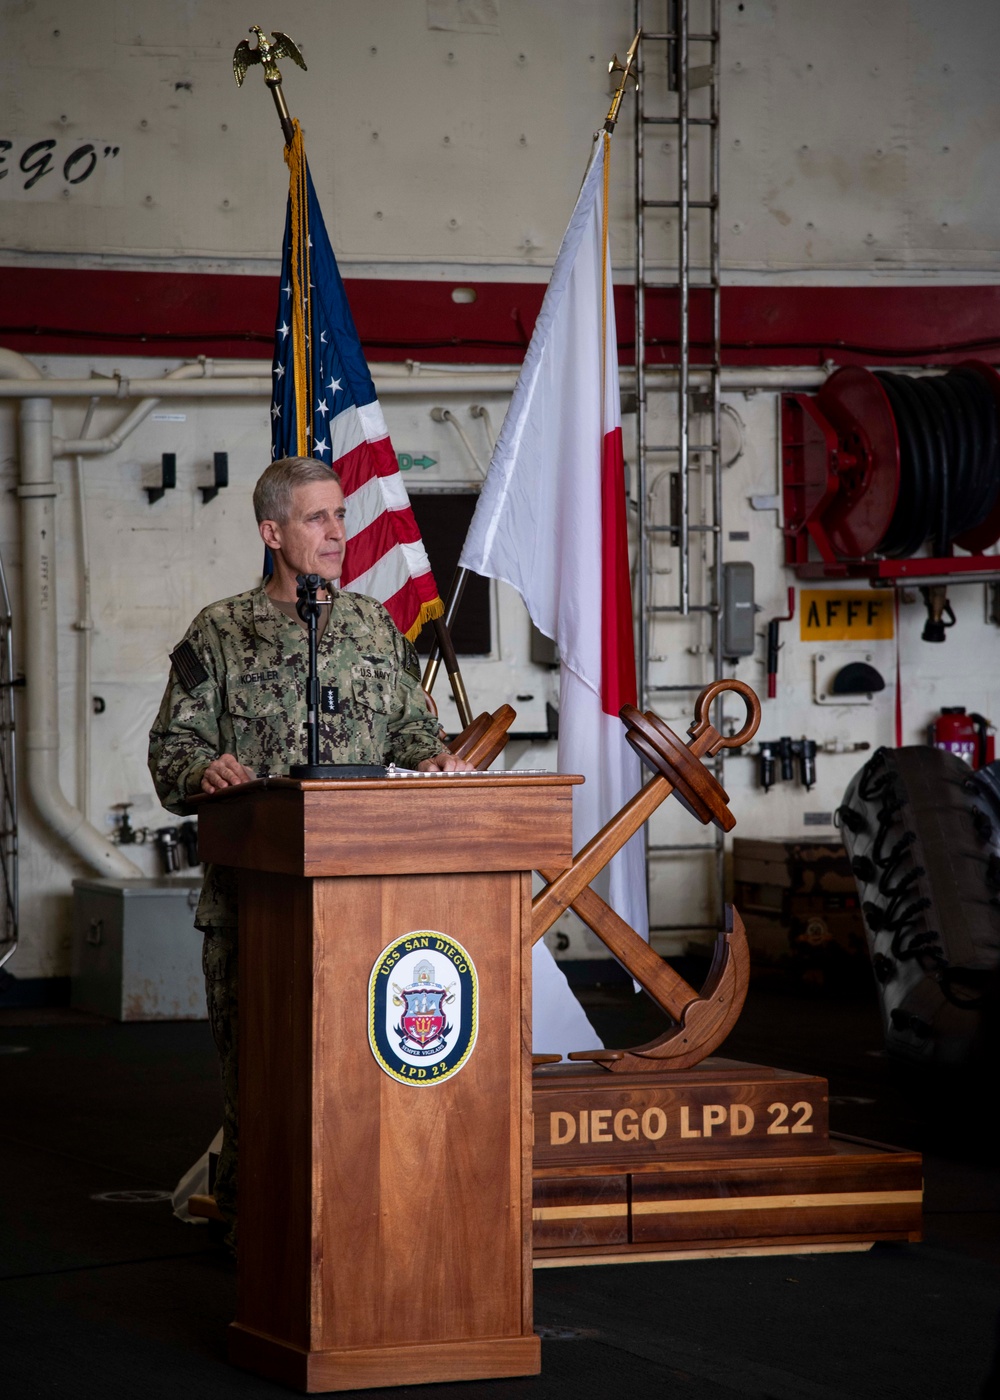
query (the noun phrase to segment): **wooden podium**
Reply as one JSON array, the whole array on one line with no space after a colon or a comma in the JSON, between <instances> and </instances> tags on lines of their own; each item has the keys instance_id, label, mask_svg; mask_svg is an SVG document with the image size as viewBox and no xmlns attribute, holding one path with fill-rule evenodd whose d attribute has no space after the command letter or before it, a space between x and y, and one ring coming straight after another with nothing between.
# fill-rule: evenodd
<instances>
[{"instance_id":1,"label":"wooden podium","mask_svg":"<svg viewBox=\"0 0 1000 1400\"><path fill-rule=\"evenodd\" d=\"M229 1355L239 1366L308 1392L537 1374L541 1352L532 1317L531 869L563 870L572 860L571 789L575 777L483 774L329 782L264 780L198 801L201 857L240 870L240 1071L239 1253L237 1317L230 1329Z\"/></svg>"}]
</instances>

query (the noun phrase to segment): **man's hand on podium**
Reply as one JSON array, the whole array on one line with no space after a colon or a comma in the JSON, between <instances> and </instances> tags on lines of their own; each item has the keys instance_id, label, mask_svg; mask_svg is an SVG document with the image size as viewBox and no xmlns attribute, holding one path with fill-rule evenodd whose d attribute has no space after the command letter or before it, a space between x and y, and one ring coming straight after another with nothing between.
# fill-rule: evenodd
<instances>
[{"instance_id":1,"label":"man's hand on podium","mask_svg":"<svg viewBox=\"0 0 1000 1400\"><path fill-rule=\"evenodd\" d=\"M471 772L475 771L474 765L465 760L445 751L418 764L418 772L439 772L448 773Z\"/></svg>"},{"instance_id":2,"label":"man's hand on podium","mask_svg":"<svg viewBox=\"0 0 1000 1400\"><path fill-rule=\"evenodd\" d=\"M202 775L201 784L202 791L209 793L220 791L230 786L235 786L255 780L257 775L243 765L232 755L227 753L213 760L207 767Z\"/></svg>"}]
</instances>

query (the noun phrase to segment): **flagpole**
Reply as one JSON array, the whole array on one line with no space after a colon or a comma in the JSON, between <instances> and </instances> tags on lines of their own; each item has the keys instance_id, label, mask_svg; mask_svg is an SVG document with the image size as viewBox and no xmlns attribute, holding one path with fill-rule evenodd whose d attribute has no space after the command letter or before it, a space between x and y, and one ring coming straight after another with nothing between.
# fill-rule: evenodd
<instances>
[{"instance_id":1,"label":"flagpole","mask_svg":"<svg viewBox=\"0 0 1000 1400\"><path fill-rule=\"evenodd\" d=\"M429 695L439 667L440 659L444 660L446 670L463 728L472 723L473 716L449 628L464 589L466 570L459 570L449 592L445 615L431 620L435 633L435 639L425 672L423 688ZM456 585L459 573L463 575L456 594Z\"/></svg>"},{"instance_id":2,"label":"flagpole","mask_svg":"<svg viewBox=\"0 0 1000 1400\"><path fill-rule=\"evenodd\" d=\"M642 32L640 28L636 34L626 54L625 63L620 62L615 52L608 66L609 74L617 71L622 74L603 128L609 135L613 134L618 119L619 111L627 85L630 79L638 90L638 77L632 72Z\"/></svg>"},{"instance_id":3,"label":"flagpole","mask_svg":"<svg viewBox=\"0 0 1000 1400\"><path fill-rule=\"evenodd\" d=\"M468 569L459 566L455 571L445 602L445 609L443 621L448 637L456 614L461 603L469 573ZM422 681L422 687L427 694L431 693L439 670L442 652L436 636L429 653ZM445 656L446 670L448 669L447 656Z\"/></svg>"},{"instance_id":4,"label":"flagpole","mask_svg":"<svg viewBox=\"0 0 1000 1400\"><path fill-rule=\"evenodd\" d=\"M266 84L270 90L272 95L285 140L286 146L290 146L294 138L294 128L288 107L282 89L282 79L280 74L275 78L265 78Z\"/></svg>"},{"instance_id":5,"label":"flagpole","mask_svg":"<svg viewBox=\"0 0 1000 1400\"><path fill-rule=\"evenodd\" d=\"M454 581L449 596L450 611L447 617L432 618L435 638L424 680L424 688L429 694L439 666L439 657L443 658L462 727L467 728L472 722L473 716L466 689L449 629L449 625L464 587L464 577L456 594ZM266 84L271 92L283 134L286 147L290 147L294 139L294 128L290 112L282 90L282 77L273 58L279 56L291 56L304 68L301 57L286 36L280 36L286 46L272 57L264 52L260 61L264 63ZM258 29L258 49L252 51L245 43L238 47L234 62L238 86L242 84L242 75L246 70L246 59L260 53L266 41Z\"/></svg>"},{"instance_id":6,"label":"flagpole","mask_svg":"<svg viewBox=\"0 0 1000 1400\"><path fill-rule=\"evenodd\" d=\"M623 98L630 79L638 89L638 79L634 71L636 56L642 32L640 28L636 33L626 53L624 64L614 53L608 67L609 73L620 72L622 76L616 89L608 115L602 128L609 136L614 132ZM460 567L456 570L446 601L444 623L450 628L462 599L469 572L466 568ZM431 646L421 686L430 695L441 663L437 643ZM444 653L446 666L451 676L446 652Z\"/></svg>"}]
</instances>

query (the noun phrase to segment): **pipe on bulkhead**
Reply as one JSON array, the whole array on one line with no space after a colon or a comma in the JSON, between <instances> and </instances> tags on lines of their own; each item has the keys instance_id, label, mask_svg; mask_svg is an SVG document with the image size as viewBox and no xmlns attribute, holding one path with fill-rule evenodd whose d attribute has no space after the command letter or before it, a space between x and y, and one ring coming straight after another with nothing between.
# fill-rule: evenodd
<instances>
[{"instance_id":1,"label":"pipe on bulkhead","mask_svg":"<svg viewBox=\"0 0 1000 1400\"><path fill-rule=\"evenodd\" d=\"M57 491L52 468L52 400L36 396L20 402L20 484L16 491L21 505L23 653L26 680L24 748L27 789L41 820L102 876L139 879L145 873L107 840L63 794L59 777L59 752L56 578L57 547L54 502Z\"/></svg>"},{"instance_id":2,"label":"pipe on bulkhead","mask_svg":"<svg viewBox=\"0 0 1000 1400\"><path fill-rule=\"evenodd\" d=\"M112 431L100 438L88 438L87 430L94 409L101 400L95 396L91 397L87 420L79 438L75 439L53 438L54 456L73 456L78 458L109 454L120 449L125 441L160 403L160 396L145 396ZM252 376L257 373L258 366L241 362L219 366L212 360L202 357L197 362L186 362L166 372L163 377L165 381L201 379L219 379ZM223 396L224 390L216 391L216 396Z\"/></svg>"},{"instance_id":3,"label":"pipe on bulkhead","mask_svg":"<svg viewBox=\"0 0 1000 1400\"><path fill-rule=\"evenodd\" d=\"M5 347L0 347L0 379L15 379L26 380L43 378L41 371L29 360L19 352L11 350Z\"/></svg>"},{"instance_id":4,"label":"pipe on bulkhead","mask_svg":"<svg viewBox=\"0 0 1000 1400\"><path fill-rule=\"evenodd\" d=\"M231 376L223 367L198 361L190 378L177 378L173 372L158 379L117 376L110 378L46 379L46 393L53 398L147 399L158 398L270 398L273 382L269 372L251 373L240 364L240 373ZM517 370L482 370L470 376L450 367L436 375L396 374L387 365L373 365L380 398L427 396L445 393L512 393L517 377ZM721 372L722 392L805 391L820 388L829 376L826 369L751 367L728 367ZM22 398L30 394L30 386L0 380L0 398ZM668 368L651 372L659 388L672 388L678 375ZM710 373L693 368L689 377L690 387L708 386ZM634 386L634 372L626 367L620 376L623 387ZM61 455L73 455L77 441L69 439L60 446ZM153 404L144 404L134 411L143 417ZM914 367L901 367L894 372L908 374Z\"/></svg>"}]
</instances>

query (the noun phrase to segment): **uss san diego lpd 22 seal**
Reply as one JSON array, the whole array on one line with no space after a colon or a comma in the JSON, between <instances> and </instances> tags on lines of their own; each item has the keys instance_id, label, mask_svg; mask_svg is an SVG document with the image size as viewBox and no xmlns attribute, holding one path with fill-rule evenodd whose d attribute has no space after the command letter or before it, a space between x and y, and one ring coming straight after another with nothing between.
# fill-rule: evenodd
<instances>
[{"instance_id":1,"label":"uss san diego lpd 22 seal","mask_svg":"<svg viewBox=\"0 0 1000 1400\"><path fill-rule=\"evenodd\" d=\"M405 1084L424 1087L441 1083L459 1071L472 1053L478 1033L479 993L477 972L470 956L459 942L433 929L408 933L390 943L375 962L370 976L368 1005L369 1039L374 1058L388 1075Z\"/></svg>"}]
</instances>

